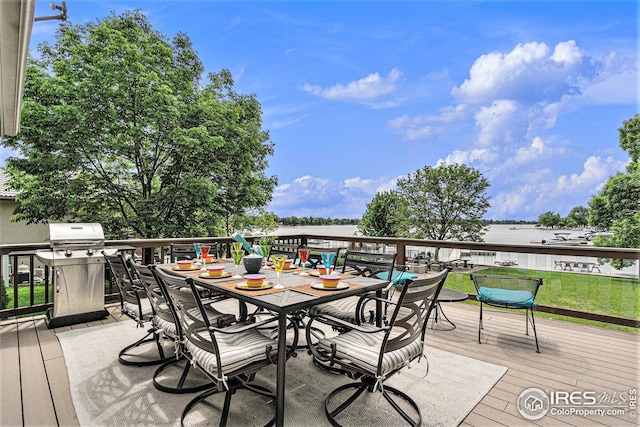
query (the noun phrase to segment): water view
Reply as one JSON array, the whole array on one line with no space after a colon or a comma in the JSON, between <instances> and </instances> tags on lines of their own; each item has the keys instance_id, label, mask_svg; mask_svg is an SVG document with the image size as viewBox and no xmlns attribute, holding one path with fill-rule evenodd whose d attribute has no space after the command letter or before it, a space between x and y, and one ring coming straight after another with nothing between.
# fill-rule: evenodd
<instances>
[{"instance_id":1,"label":"water view","mask_svg":"<svg viewBox=\"0 0 640 427\"><path fill-rule=\"evenodd\" d=\"M494 224L489 226L484 241L488 243L517 244L529 244L533 242L550 241L555 237L554 233L563 232L569 233L569 238L577 238L585 233L580 230L550 229L541 229L531 225ZM496 252L494 256L471 254L470 262L476 264L493 265L497 262L513 261L520 268L546 270L552 270L556 269L555 261L578 261L577 257L554 255L524 254ZM275 235L282 236L300 233L339 236L353 236L357 231L357 225L329 225L327 226L281 226L275 231ZM597 258L580 258L580 261L596 263L599 267L601 274L606 275L635 278L639 275L637 264L622 270L616 270L605 264L599 266ZM458 254L449 249L442 249L440 253L440 259L447 260L451 257L457 257ZM407 256L412 257L425 249L408 248Z\"/></svg>"}]
</instances>

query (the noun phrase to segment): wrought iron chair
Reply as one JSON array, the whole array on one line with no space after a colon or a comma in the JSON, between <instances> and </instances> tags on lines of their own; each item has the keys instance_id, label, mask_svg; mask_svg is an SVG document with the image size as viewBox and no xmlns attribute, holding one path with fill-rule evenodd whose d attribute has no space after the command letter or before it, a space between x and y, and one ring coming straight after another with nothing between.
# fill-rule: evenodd
<instances>
[{"instance_id":1,"label":"wrought iron chair","mask_svg":"<svg viewBox=\"0 0 640 427\"><path fill-rule=\"evenodd\" d=\"M385 384L385 381L415 360L419 361L423 357L425 333L429 317L436 303L438 295L449 272L448 268L435 276L418 280L408 280L401 287L393 300L384 299L383 303L393 308L388 324L380 328L370 324L350 324L334 317L331 321L343 324L348 331L334 337L321 339L317 346L311 347L314 357L330 365L335 365L350 377L360 381L342 385L331 392L325 399L325 414L332 425L336 426L340 425L337 419L351 405L366 391L373 393L380 392L385 399L400 416L412 426L418 426L421 421L420 409L413 399L404 392ZM380 413L388 423L388 413ZM367 406L367 411L375 411L375 407ZM310 324L320 318L312 317ZM352 389L356 390L352 393L342 393Z\"/></svg>"},{"instance_id":2,"label":"wrought iron chair","mask_svg":"<svg viewBox=\"0 0 640 427\"><path fill-rule=\"evenodd\" d=\"M153 322L155 313L144 288L139 280L135 279L122 254L108 255L103 253L107 265L111 273L110 277L119 290L121 301L120 308L122 313L136 322L136 327L144 328L147 321L152 326L147 330L147 334L137 341L127 346L120 351L118 358L120 363L125 365L146 366L163 363L172 358L173 354L166 356L161 340L162 336L161 332ZM141 357L145 352L141 351L137 353L130 351L153 343L157 348L160 357L151 359Z\"/></svg>"},{"instance_id":3,"label":"wrought iron chair","mask_svg":"<svg viewBox=\"0 0 640 427\"><path fill-rule=\"evenodd\" d=\"M376 310L386 311L381 302L373 300L371 293L360 297L350 297L327 303L317 305L310 308L307 314L311 317L315 317L317 321L329 326L338 333L343 333L349 330L351 324L361 324L367 321L365 310L369 310L368 320L373 324ZM376 277L381 274L389 276L394 268L396 254L377 253L354 251L347 250L341 272L345 274L351 274L355 276ZM326 336L322 329L311 325L308 321L305 331L305 336L309 352L313 354L311 347L315 346L319 340ZM314 357L314 364L321 368L334 373L341 373L339 369L329 365ZM381 292L384 297L388 296L389 291L395 283L390 282ZM333 322L335 318L339 319L343 322Z\"/></svg>"},{"instance_id":4,"label":"wrought iron chair","mask_svg":"<svg viewBox=\"0 0 640 427\"><path fill-rule=\"evenodd\" d=\"M483 304L501 308L512 309L524 309L526 320L526 334L527 336L530 322L534 333L536 345L536 352L540 353L537 336L534 315L537 305L534 301L539 288L544 283L541 278L503 276L472 274L470 276L473 282L477 292L477 300L480 301L480 312L478 334L478 343L481 344L481 329L483 329ZM531 315L529 319L529 311Z\"/></svg>"},{"instance_id":5,"label":"wrought iron chair","mask_svg":"<svg viewBox=\"0 0 640 427\"><path fill-rule=\"evenodd\" d=\"M347 250L345 256L344 263L341 270L342 274L350 274L356 276L382 278L387 281L394 269L396 254L353 251ZM366 320L364 316L364 307L359 307L365 299L361 298L351 297L328 303L316 305L309 310L309 314L315 316L326 314L351 323L360 323ZM384 289L383 293L387 293L394 283L390 281L388 286ZM342 331L342 327L338 325L331 325L338 329ZM370 312L370 320L374 312Z\"/></svg>"},{"instance_id":6,"label":"wrought iron chair","mask_svg":"<svg viewBox=\"0 0 640 427\"><path fill-rule=\"evenodd\" d=\"M342 248L327 248L307 246L303 246L304 249L308 249L311 251L307 261L307 268L316 268L320 264L322 264L322 253L331 253L335 254L335 259L334 263L336 263L335 268L337 268L337 262L339 258L340 252Z\"/></svg>"},{"instance_id":7,"label":"wrought iron chair","mask_svg":"<svg viewBox=\"0 0 640 427\"><path fill-rule=\"evenodd\" d=\"M220 426L226 425L229 415L232 395L242 388L275 399L274 394L266 388L251 383L260 369L277 361L277 341L262 335L257 328L278 320L275 316L255 323L241 322L225 327L211 323L206 313L205 302L201 299L192 279L172 275L156 267L152 267L166 290L171 304L179 320L179 324L184 334L185 357L208 377L213 387L194 397L184 408L180 423L184 425L185 417L197 404L218 393L224 393L225 397L221 415ZM273 424L275 417L263 424Z\"/></svg>"},{"instance_id":8,"label":"wrought iron chair","mask_svg":"<svg viewBox=\"0 0 640 427\"><path fill-rule=\"evenodd\" d=\"M293 265L295 265L298 258L298 250L301 245L299 244L294 244L278 242L272 243L270 248L268 258L267 256L267 261L271 260L272 255L284 255L293 260Z\"/></svg>"},{"instance_id":9,"label":"wrought iron chair","mask_svg":"<svg viewBox=\"0 0 640 427\"><path fill-rule=\"evenodd\" d=\"M163 335L174 341L175 356L157 368L153 376L153 383L156 388L164 392L179 394L201 391L211 387L210 381L202 375L190 375L191 365L185 356L184 339L182 330L171 307L167 302L166 292L163 288L164 284L157 278L153 267L131 263L131 267L134 269L141 284L144 288L154 310L153 324L161 330ZM210 306L206 306L207 314L211 323L216 324L228 325L234 323L236 319L234 315L221 313Z\"/></svg>"}]
</instances>

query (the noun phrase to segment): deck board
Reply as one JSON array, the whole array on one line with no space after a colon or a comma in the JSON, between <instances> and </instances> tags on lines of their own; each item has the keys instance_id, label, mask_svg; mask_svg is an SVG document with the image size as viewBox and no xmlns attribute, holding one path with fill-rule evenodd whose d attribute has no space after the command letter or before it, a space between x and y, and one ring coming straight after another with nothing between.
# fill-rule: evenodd
<instances>
[{"instance_id":1,"label":"deck board","mask_svg":"<svg viewBox=\"0 0 640 427\"><path fill-rule=\"evenodd\" d=\"M19 354L17 324L6 324L0 325L0 409L1 419L0 425L15 426L22 426L22 400L20 383Z\"/></svg>"},{"instance_id":2,"label":"deck board","mask_svg":"<svg viewBox=\"0 0 640 427\"><path fill-rule=\"evenodd\" d=\"M460 425L467 426L530 425L549 426L636 426L628 417L585 418L578 416L548 415L533 423L521 418L516 406L519 394L526 388L537 387L544 390L614 392L619 392L638 387L639 335L543 318L536 318L541 354L536 353L533 335L524 336L525 318L517 313L490 309L485 311L485 328L482 332L482 344L477 344L478 306L469 304L442 304L446 314L458 327L454 330L448 331L428 329L426 340L428 345L475 359L508 367L508 371ZM78 426L70 395L66 367L55 332L90 327L129 319L119 316L118 305L107 307L111 315L100 321L48 330L42 318L5 320L0 323L0 409L0 425L23 425L40 425ZM25 398L23 416L21 400Z\"/></svg>"}]
</instances>

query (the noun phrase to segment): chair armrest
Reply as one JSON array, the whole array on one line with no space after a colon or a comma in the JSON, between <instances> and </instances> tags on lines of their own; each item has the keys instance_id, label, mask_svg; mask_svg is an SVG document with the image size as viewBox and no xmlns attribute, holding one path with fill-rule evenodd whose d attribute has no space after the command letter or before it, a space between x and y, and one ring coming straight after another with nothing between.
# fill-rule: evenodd
<instances>
[{"instance_id":1,"label":"chair armrest","mask_svg":"<svg viewBox=\"0 0 640 427\"><path fill-rule=\"evenodd\" d=\"M387 331L390 328L387 326L381 328L368 326L365 328L359 325L354 324L332 316L328 315L318 316L312 319L320 319L346 327L355 330L366 333L371 333Z\"/></svg>"},{"instance_id":2,"label":"chair armrest","mask_svg":"<svg viewBox=\"0 0 640 427\"><path fill-rule=\"evenodd\" d=\"M237 327L234 325L230 327L219 328L212 326L208 329L211 331L227 334L233 334L246 331L252 329L263 326L278 320L276 316L262 321L254 323L249 323L243 326Z\"/></svg>"}]
</instances>

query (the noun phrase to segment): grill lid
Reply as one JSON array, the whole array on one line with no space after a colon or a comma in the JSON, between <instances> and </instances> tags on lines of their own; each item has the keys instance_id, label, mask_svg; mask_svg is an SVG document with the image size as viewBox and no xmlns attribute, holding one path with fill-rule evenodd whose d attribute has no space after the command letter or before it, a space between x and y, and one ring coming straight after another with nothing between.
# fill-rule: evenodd
<instances>
[{"instance_id":1,"label":"grill lid","mask_svg":"<svg viewBox=\"0 0 640 427\"><path fill-rule=\"evenodd\" d=\"M49 233L50 247L53 249L65 249L69 250L100 247L104 246L104 235L102 227L99 223L49 223Z\"/></svg>"}]
</instances>

